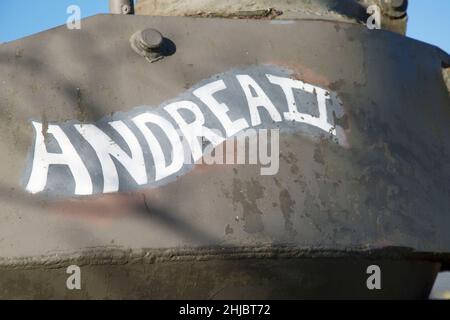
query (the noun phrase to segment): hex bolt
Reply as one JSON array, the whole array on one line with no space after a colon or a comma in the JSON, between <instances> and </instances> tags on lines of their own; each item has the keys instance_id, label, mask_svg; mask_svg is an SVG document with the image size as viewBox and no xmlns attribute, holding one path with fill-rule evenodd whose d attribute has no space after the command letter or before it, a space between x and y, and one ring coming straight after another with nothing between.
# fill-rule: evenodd
<instances>
[{"instance_id":1,"label":"hex bolt","mask_svg":"<svg viewBox=\"0 0 450 320\"><path fill-rule=\"evenodd\" d=\"M141 30L132 35L130 40L133 50L151 62L157 61L163 57L160 51L164 39L161 33L154 29L147 29Z\"/></svg>"}]
</instances>

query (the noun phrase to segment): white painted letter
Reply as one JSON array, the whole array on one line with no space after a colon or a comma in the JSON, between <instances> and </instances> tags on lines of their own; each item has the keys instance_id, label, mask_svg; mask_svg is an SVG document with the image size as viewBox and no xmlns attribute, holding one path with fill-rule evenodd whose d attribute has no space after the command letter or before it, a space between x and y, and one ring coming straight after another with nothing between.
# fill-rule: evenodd
<instances>
[{"instance_id":1,"label":"white painted letter","mask_svg":"<svg viewBox=\"0 0 450 320\"><path fill-rule=\"evenodd\" d=\"M213 96L213 94L219 91L223 90L227 88L223 80L219 80L214 82L212 82L197 89L192 93L196 96L212 111L219 120L224 128L228 137L230 137L246 128L249 126L246 120L242 118L234 121L231 120L227 114L229 110L228 106L224 103L219 103Z\"/></svg>"},{"instance_id":2,"label":"white painted letter","mask_svg":"<svg viewBox=\"0 0 450 320\"><path fill-rule=\"evenodd\" d=\"M328 123L327 117L326 100L329 96L329 92L319 87L304 83L304 82L287 78L270 75L266 75L269 81L274 84L279 85L282 89L285 95L288 104L289 112L285 112L284 116L286 120L306 123L319 128L327 132L335 135L335 129L332 125ZM319 117L315 117L309 114L300 113L297 108L293 92L293 89L299 89L316 95L318 105Z\"/></svg>"},{"instance_id":3,"label":"white painted letter","mask_svg":"<svg viewBox=\"0 0 450 320\"><path fill-rule=\"evenodd\" d=\"M198 137L205 137L211 142L214 147L222 143L225 139L221 136L217 135L211 130L203 126L205 122L204 116L199 108L195 103L188 101L181 101L168 104L165 109L173 118L178 124L190 146L194 162L200 159L203 155L203 149ZM191 111L194 115L194 120L188 124L180 113L181 108Z\"/></svg>"},{"instance_id":4,"label":"white painted letter","mask_svg":"<svg viewBox=\"0 0 450 320\"><path fill-rule=\"evenodd\" d=\"M49 125L46 134L52 134L61 150L61 153L49 153L46 147L42 124L33 120L32 124L34 127L36 136L35 141L33 161L30 177L26 188L30 193L37 193L42 191L46 188L49 166L52 165L67 165L72 173L75 183L75 195L87 195L92 194L93 190L92 183L89 173L80 157L70 141L62 129L57 125Z\"/></svg>"},{"instance_id":5,"label":"white painted letter","mask_svg":"<svg viewBox=\"0 0 450 320\"><path fill-rule=\"evenodd\" d=\"M131 153L131 157L115 142L99 128L92 124L80 124L74 125L79 132L93 148L101 164L104 182L103 193L111 192L115 192L119 190L119 179L116 167L112 158L113 157L119 161L139 185L147 184L147 177L145 163L142 150L137 139L130 129L121 121L108 122L121 136L124 140L129 148Z\"/></svg>"},{"instance_id":6,"label":"white painted letter","mask_svg":"<svg viewBox=\"0 0 450 320\"><path fill-rule=\"evenodd\" d=\"M271 101L260 86L256 82L255 80L248 75L237 75L236 77L240 83L246 96L248 103L252 124L254 126L260 125L261 121L260 116L258 111L258 107L264 107L269 113L271 117L274 121L278 122L282 121L281 116ZM250 87L252 87L256 94L256 97L253 96Z\"/></svg>"},{"instance_id":7,"label":"white painted letter","mask_svg":"<svg viewBox=\"0 0 450 320\"><path fill-rule=\"evenodd\" d=\"M134 117L132 120L143 134L148 144L154 160L155 170L155 181L158 181L180 170L183 165L184 155L183 146L177 131L170 122L158 115L146 112ZM171 143L172 149L171 155L172 159L171 163L166 166L166 161L164 153L158 140L147 125L149 123L159 126L166 135Z\"/></svg>"}]
</instances>

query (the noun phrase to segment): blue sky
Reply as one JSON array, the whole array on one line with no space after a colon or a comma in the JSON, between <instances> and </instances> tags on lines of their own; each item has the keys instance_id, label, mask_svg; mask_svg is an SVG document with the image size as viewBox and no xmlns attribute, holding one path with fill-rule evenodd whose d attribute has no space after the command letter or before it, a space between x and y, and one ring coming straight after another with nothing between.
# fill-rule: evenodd
<instances>
[{"instance_id":1,"label":"blue sky","mask_svg":"<svg viewBox=\"0 0 450 320\"><path fill-rule=\"evenodd\" d=\"M73 4L80 5L82 16L85 17L100 13L108 13L108 0L0 0L0 42L5 42L13 40L48 29L65 23L67 16L66 10L69 5ZM426 42L435 44L450 53L450 0L410 0L409 17L408 36Z\"/></svg>"}]
</instances>

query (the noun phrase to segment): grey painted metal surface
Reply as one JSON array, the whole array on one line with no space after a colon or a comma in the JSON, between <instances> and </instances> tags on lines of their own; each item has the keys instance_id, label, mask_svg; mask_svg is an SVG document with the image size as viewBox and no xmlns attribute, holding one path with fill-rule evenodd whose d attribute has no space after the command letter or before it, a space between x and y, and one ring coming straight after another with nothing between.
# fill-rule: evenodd
<instances>
[{"instance_id":1,"label":"grey painted metal surface","mask_svg":"<svg viewBox=\"0 0 450 320\"><path fill-rule=\"evenodd\" d=\"M338 298L393 299L418 299L427 297L438 268L433 263L426 261L415 262L384 259L375 262L383 269L382 290L367 290L365 269L375 261L371 259L318 257L305 259L285 259L281 258L271 259L266 258L228 259L207 259L201 260L197 258L177 260L169 262L142 262L114 264L107 260L97 265L82 265L82 290L67 290L65 285L67 277L66 268L56 268L52 267L28 269L20 268L2 270L0 281L1 297L52 299L56 297L66 299L124 299L271 299L334 299Z\"/></svg>"},{"instance_id":2,"label":"grey painted metal surface","mask_svg":"<svg viewBox=\"0 0 450 320\"><path fill-rule=\"evenodd\" d=\"M173 17L115 16L102 15L84 20L82 30L70 31L63 27L0 46L0 126L1 168L0 263L2 268L44 270L46 265L61 268L72 262L88 265L139 262L151 263L175 263L187 255L201 261L213 264L222 259L230 259L239 267L240 260L261 259L265 261L319 257L353 257L359 255L380 260L433 261L428 268L432 280L441 263L448 269L450 254L449 140L450 100L442 74L442 65L450 63L449 55L436 48L386 31L371 31L358 25L321 21L266 21ZM49 197L41 193L31 194L25 190L27 160L35 139L31 119L43 123L43 136L52 124L68 126L73 122L95 124L102 118L123 115L141 105L153 111L193 88L198 88L214 75L244 73L249 70L288 70L289 77L334 92L342 104L343 113L329 117L344 139L344 144L326 134L313 134L306 128L280 132L280 171L274 176L261 176L259 167L246 165L208 166L197 165L189 172L155 188L139 188L133 191L90 196ZM136 31L155 27L172 43L164 59L151 64L131 49L129 39ZM261 85L275 103L277 109L287 111L287 105L279 88L269 88ZM60 180L62 189L73 188L73 178L66 173ZM208 122L215 117L202 102L189 97L199 105ZM243 96L242 88L227 83L233 94ZM246 112L243 97L232 111ZM218 95L232 107L238 99Z\"/></svg>"}]
</instances>

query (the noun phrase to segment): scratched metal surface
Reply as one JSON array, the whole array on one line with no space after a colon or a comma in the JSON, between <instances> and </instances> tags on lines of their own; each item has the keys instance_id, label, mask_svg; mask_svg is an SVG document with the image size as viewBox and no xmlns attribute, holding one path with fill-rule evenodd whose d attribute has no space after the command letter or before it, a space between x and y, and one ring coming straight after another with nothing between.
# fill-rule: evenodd
<instances>
[{"instance_id":1,"label":"scratched metal surface","mask_svg":"<svg viewBox=\"0 0 450 320\"><path fill-rule=\"evenodd\" d=\"M287 246L287 256L303 250L348 250L356 252L371 248L402 247L411 249L405 252L437 253L436 260L448 260L450 249L450 189L449 96L441 74L442 61L449 60L448 55L434 47L384 31L370 31L359 25L318 21L261 21L174 17L116 16L100 15L82 21L82 30L72 31L62 27L1 46L0 51L0 203L0 260L3 265L23 265L56 260L67 253L79 257L84 250L99 250L88 259L102 259L102 250L108 255L108 249L159 250L167 248L176 253L201 247L218 248L231 245L244 250L249 257L270 254L272 248ZM124 112L141 105L157 106L205 79L228 70L268 64L293 70L300 80L338 92L346 114L339 124L345 129L348 146L344 147L326 139L314 139L301 133L282 134L280 138L280 172L275 176L260 176L258 166L200 166L174 181L157 188L112 194L54 200L26 193L21 182L33 136L30 119L61 123L68 120L93 121L116 112ZM156 63L150 64L131 50L128 38L136 31L147 27L156 28L176 45L176 52ZM129 259L127 254L111 254L111 259Z\"/></svg>"},{"instance_id":2,"label":"scratched metal surface","mask_svg":"<svg viewBox=\"0 0 450 320\"><path fill-rule=\"evenodd\" d=\"M193 16L239 18L247 17L251 18L290 19L318 19L365 24L368 18L367 9L370 5L378 5L381 9L382 18L381 23L382 29L405 34L407 18L406 11L408 1L374 0L322 0L318 1L304 0L243 0L239 1L229 0L216 1L212 0L199 0L186 2L181 0L167 0L163 2L156 0L138 0L135 10L137 15L164 16Z\"/></svg>"}]
</instances>

